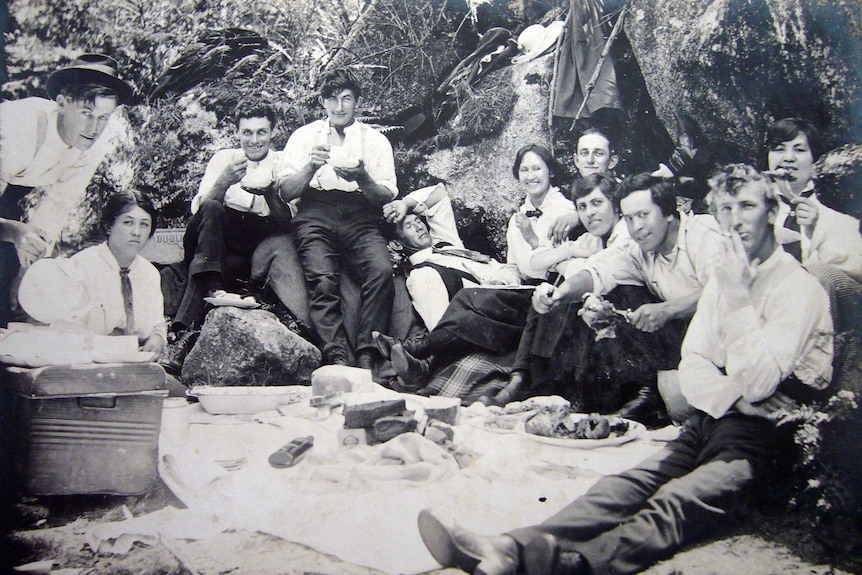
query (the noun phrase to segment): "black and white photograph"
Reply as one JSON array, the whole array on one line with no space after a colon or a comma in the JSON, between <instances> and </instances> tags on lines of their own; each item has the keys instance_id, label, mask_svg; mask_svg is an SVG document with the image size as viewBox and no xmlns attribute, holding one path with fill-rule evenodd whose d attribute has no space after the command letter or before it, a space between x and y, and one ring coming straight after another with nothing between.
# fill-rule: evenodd
<instances>
[{"instance_id":1,"label":"black and white photograph","mask_svg":"<svg viewBox=\"0 0 862 575\"><path fill-rule=\"evenodd\" d=\"M862 3L846 0L0 0L0 572L53 575L851 575L862 570Z\"/></svg>"}]
</instances>

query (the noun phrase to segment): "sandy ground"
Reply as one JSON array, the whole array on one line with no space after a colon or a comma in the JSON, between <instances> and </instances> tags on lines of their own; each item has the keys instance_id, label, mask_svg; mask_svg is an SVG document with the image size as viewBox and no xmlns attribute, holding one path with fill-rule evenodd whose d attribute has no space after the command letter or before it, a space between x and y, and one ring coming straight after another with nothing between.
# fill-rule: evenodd
<instances>
[{"instance_id":1,"label":"sandy ground","mask_svg":"<svg viewBox=\"0 0 862 575\"><path fill-rule=\"evenodd\" d=\"M136 516L154 511L167 505L183 506L162 484L147 495L139 497L62 497L46 498L20 497L16 507L16 524L19 528L9 535L14 564L19 565L32 561L54 560L53 575L127 574L132 575L246 575L378 575L379 571L348 563L306 547L264 534L241 531L228 532L200 541L169 539L152 546L136 545L127 555L95 555L86 543L85 533L94 524L123 519L123 506ZM687 549L645 571L645 575L841 575L860 572L852 570L852 560L842 560L844 570L834 566L812 540L812 534L790 528L782 521L780 527L773 518ZM429 575L453 575L461 572L454 569L432 571ZM763 536L776 528L782 531L778 537ZM799 553L810 555L804 560Z\"/></svg>"}]
</instances>

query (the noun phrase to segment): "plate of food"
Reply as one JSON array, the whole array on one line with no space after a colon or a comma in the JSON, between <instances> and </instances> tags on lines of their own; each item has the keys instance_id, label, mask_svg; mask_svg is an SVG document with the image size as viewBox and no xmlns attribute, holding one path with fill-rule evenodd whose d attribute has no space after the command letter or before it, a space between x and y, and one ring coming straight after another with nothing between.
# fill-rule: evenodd
<instances>
[{"instance_id":1,"label":"plate of food","mask_svg":"<svg viewBox=\"0 0 862 575\"><path fill-rule=\"evenodd\" d=\"M570 412L567 408L546 408L535 414L524 422L523 434L530 439L539 443L563 447L587 449L622 445L641 436L646 432L646 428L638 422L614 416Z\"/></svg>"},{"instance_id":2,"label":"plate of food","mask_svg":"<svg viewBox=\"0 0 862 575\"><path fill-rule=\"evenodd\" d=\"M217 291L210 297L205 297L204 300L209 303L215 306L229 306L247 309L259 307L260 303L252 296L248 296L244 297L238 294L235 294L222 291Z\"/></svg>"},{"instance_id":3,"label":"plate of food","mask_svg":"<svg viewBox=\"0 0 862 575\"><path fill-rule=\"evenodd\" d=\"M495 406L489 406L481 425L475 425L489 431L500 433L514 433L523 432L525 422L543 409L551 407L568 408L569 402L558 396L541 396L518 402L512 402L503 407Z\"/></svg>"}]
</instances>

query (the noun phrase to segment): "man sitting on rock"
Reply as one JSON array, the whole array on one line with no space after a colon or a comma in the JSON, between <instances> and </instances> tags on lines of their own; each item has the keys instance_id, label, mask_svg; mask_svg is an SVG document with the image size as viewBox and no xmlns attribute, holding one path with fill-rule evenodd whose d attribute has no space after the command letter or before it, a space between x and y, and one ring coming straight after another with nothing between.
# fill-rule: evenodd
<instances>
[{"instance_id":1,"label":"man sitting on rock","mask_svg":"<svg viewBox=\"0 0 862 575\"><path fill-rule=\"evenodd\" d=\"M325 364L349 365L351 350L356 367L371 369L376 355L371 331L386 331L390 324L395 290L391 262L387 244L380 231L381 207L396 197L398 193L392 147L385 135L355 119L355 110L361 94L361 87L351 71L342 69L327 73L321 81L319 101L327 116L299 128L291 135L284 149L287 161L287 173L278 186L285 202L300 198L298 211L293 222L295 244L304 274L310 301L310 320L323 344L323 360ZM340 288L341 274L345 270L358 280L360 287L360 305L356 343L352 350L345 330Z\"/></svg>"},{"instance_id":2,"label":"man sitting on rock","mask_svg":"<svg viewBox=\"0 0 862 575\"><path fill-rule=\"evenodd\" d=\"M710 181L709 204L723 231L722 251L714 258L715 271L703 292L683 345L680 372L681 391L695 411L675 441L628 471L600 479L590 490L540 525L517 529L499 537L482 536L443 522L427 509L419 514L419 532L432 555L443 565L483 574L576 575L638 572L730 522L745 503L744 492L760 478L779 443L776 420L799 401L823 398L831 378L832 330L828 299L823 289L777 241L773 228L779 201L772 184L749 165L728 165Z\"/></svg>"},{"instance_id":3,"label":"man sitting on rock","mask_svg":"<svg viewBox=\"0 0 862 575\"><path fill-rule=\"evenodd\" d=\"M519 285L520 277L516 266L504 264L486 255L464 248L456 226L452 206L443 183L413 191L402 199L391 202L383 207L384 218L393 226L396 246L407 256L410 265L406 285L414 306L429 331L433 330L456 293L464 287L484 285Z\"/></svg>"},{"instance_id":4,"label":"man sitting on rock","mask_svg":"<svg viewBox=\"0 0 862 575\"><path fill-rule=\"evenodd\" d=\"M282 169L283 154L270 148L277 117L273 107L260 98L252 97L239 102L233 115L240 147L221 150L215 153L209 162L191 206L192 215L184 237L185 260L189 273L185 290L172 326L174 332L180 334L177 344L162 363L169 372L176 372L181 366L182 359L193 343L193 329L200 327L206 312L205 297L226 295L225 288L238 278L249 276L251 259L255 249L266 237L287 231L291 215L287 205L277 200L275 183Z\"/></svg>"}]
</instances>

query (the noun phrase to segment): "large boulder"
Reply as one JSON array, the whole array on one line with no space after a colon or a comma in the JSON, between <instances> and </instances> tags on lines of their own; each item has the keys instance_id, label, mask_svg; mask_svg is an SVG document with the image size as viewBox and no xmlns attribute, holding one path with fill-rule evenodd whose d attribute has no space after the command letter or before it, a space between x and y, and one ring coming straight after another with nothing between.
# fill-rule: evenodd
<instances>
[{"instance_id":1,"label":"large boulder","mask_svg":"<svg viewBox=\"0 0 862 575\"><path fill-rule=\"evenodd\" d=\"M683 111L694 117L727 160L763 161L762 139L770 120L797 115L811 120L825 131L828 148L850 141L862 141L862 44L858 38L862 17L857 0L715 0L692 2L685 0L633 0L624 26L658 115L672 135L675 131L674 112Z\"/></svg>"},{"instance_id":2,"label":"large boulder","mask_svg":"<svg viewBox=\"0 0 862 575\"><path fill-rule=\"evenodd\" d=\"M304 339L290 331L270 312L259 310L247 310L230 307L221 307L209 313L203 326L198 341L185 360L182 371L182 380L189 385L242 386L291 385L309 383L312 371L319 366L321 359L320 351Z\"/></svg>"},{"instance_id":3,"label":"large boulder","mask_svg":"<svg viewBox=\"0 0 862 575\"><path fill-rule=\"evenodd\" d=\"M539 144L552 148L548 124L549 92L554 56L550 54L525 63L508 66L487 76L474 89L475 102L467 102L451 122L452 129L457 130L467 123L480 124L500 123L498 133L432 152L424 165L427 173L446 182L449 193L459 210L459 227L469 247L505 258L505 235L508 218L524 200L524 195L511 171L516 152L526 144ZM482 245L480 239L489 238L490 245ZM500 97L507 93L512 97Z\"/></svg>"}]
</instances>

